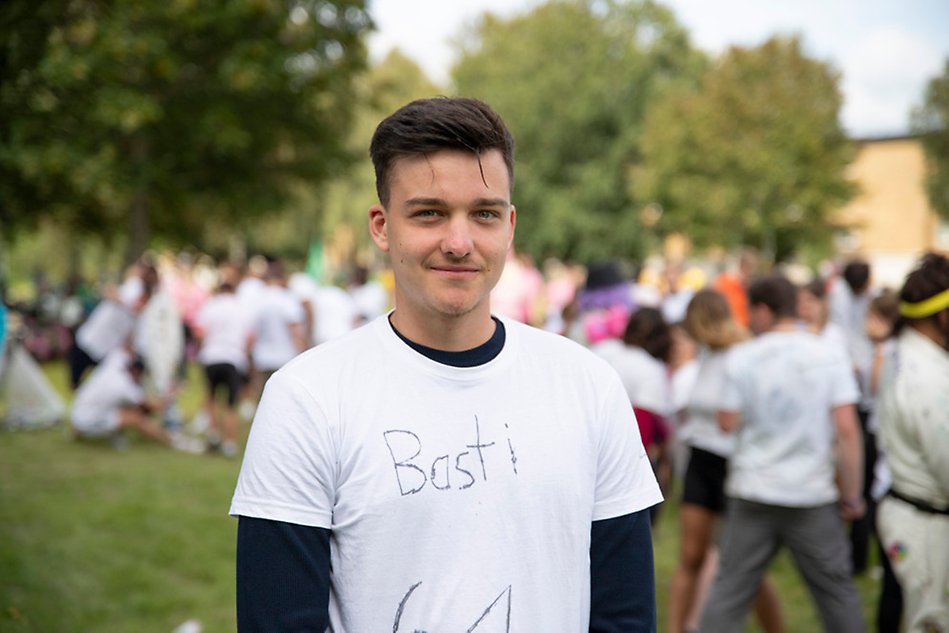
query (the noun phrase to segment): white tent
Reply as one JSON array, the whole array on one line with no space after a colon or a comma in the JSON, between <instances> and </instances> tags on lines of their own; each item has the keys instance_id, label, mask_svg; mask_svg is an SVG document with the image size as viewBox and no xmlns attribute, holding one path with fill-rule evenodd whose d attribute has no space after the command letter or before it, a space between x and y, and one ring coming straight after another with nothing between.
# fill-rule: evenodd
<instances>
[{"instance_id":1,"label":"white tent","mask_svg":"<svg viewBox=\"0 0 949 633\"><path fill-rule=\"evenodd\" d=\"M66 410L65 403L47 379L39 365L23 346L11 340L0 362L0 400L5 406L0 408L3 414L0 418L0 428L25 429L44 427L63 421Z\"/></svg>"}]
</instances>

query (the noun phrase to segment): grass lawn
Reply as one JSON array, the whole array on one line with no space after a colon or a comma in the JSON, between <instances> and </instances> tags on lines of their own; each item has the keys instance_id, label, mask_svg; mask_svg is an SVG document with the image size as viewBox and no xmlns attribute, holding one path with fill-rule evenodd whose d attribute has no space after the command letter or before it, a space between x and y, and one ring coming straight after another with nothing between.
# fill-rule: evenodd
<instances>
[{"instance_id":1,"label":"grass lawn","mask_svg":"<svg viewBox=\"0 0 949 633\"><path fill-rule=\"evenodd\" d=\"M0 432L0 631L50 633L168 633L187 619L199 619L206 633L235 631L233 557L237 522L226 516L240 461L178 453L137 440L125 451L115 451L108 442L73 442L63 425L39 431ZM771 576L780 592L788 633L811 633L821 630L807 592L785 553L774 564ZM660 632L663 628L665 595L678 552L678 531L674 504L667 504L655 537ZM869 622L880 583L865 576L857 581L864 600L864 616ZM199 407L201 381L194 370L181 407L189 418ZM57 388L66 394L65 367L53 363L45 368Z\"/></svg>"}]
</instances>

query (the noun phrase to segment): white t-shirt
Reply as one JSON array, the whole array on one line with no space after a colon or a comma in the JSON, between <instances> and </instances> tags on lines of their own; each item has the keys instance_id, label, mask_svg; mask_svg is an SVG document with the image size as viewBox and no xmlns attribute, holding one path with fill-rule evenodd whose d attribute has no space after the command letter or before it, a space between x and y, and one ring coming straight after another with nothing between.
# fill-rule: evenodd
<instances>
[{"instance_id":1,"label":"white t-shirt","mask_svg":"<svg viewBox=\"0 0 949 633\"><path fill-rule=\"evenodd\" d=\"M893 479L893 488L903 494L942 507L949 507L949 354L929 339L910 328L905 328L898 338L897 367L893 382L883 385L880 402L880 427L882 442Z\"/></svg>"},{"instance_id":2,"label":"white t-shirt","mask_svg":"<svg viewBox=\"0 0 949 633\"><path fill-rule=\"evenodd\" d=\"M356 303L350 294L345 290L336 286L320 286L315 291L313 298L314 321L313 328L313 338L316 344L321 344L344 335L353 330L359 318L359 311Z\"/></svg>"},{"instance_id":3,"label":"white t-shirt","mask_svg":"<svg viewBox=\"0 0 949 633\"><path fill-rule=\"evenodd\" d=\"M727 459L733 454L735 443L735 434L722 430L718 423L717 415L726 378L725 368L729 350L712 350L704 347L700 349L697 365L697 373L692 391L689 397L684 428L690 446L704 450Z\"/></svg>"},{"instance_id":4,"label":"white t-shirt","mask_svg":"<svg viewBox=\"0 0 949 633\"><path fill-rule=\"evenodd\" d=\"M97 435L110 433L116 430L119 422L118 412L121 407L141 403L145 397L142 387L134 381L126 367L129 357L125 350L119 349L109 354L80 387L76 393L71 412L72 427L80 433L88 435Z\"/></svg>"},{"instance_id":5,"label":"white t-shirt","mask_svg":"<svg viewBox=\"0 0 949 633\"><path fill-rule=\"evenodd\" d=\"M624 345L607 359L619 375L630 402L633 406L650 411L661 416L668 416L672 410L671 391L668 374L665 365L640 348Z\"/></svg>"},{"instance_id":6,"label":"white t-shirt","mask_svg":"<svg viewBox=\"0 0 949 633\"><path fill-rule=\"evenodd\" d=\"M370 321L386 312L389 302L389 296L383 285L377 281L369 281L366 283L349 289L349 293L353 300L359 317L366 321Z\"/></svg>"},{"instance_id":7,"label":"white t-shirt","mask_svg":"<svg viewBox=\"0 0 949 633\"><path fill-rule=\"evenodd\" d=\"M838 406L857 403L859 392L853 374L839 355L833 352L813 334L797 331L767 333L732 348L725 363L726 378L719 407L725 410L741 412L741 423L737 431L735 449L729 464L726 491L730 496L750 501L794 507L811 507L834 502L839 497L835 482L835 429L831 410Z\"/></svg>"},{"instance_id":8,"label":"white t-shirt","mask_svg":"<svg viewBox=\"0 0 949 633\"><path fill-rule=\"evenodd\" d=\"M248 370L247 342L251 332L251 317L245 304L233 293L223 293L211 297L203 305L197 315L196 323L203 333L203 338L198 357L199 362L204 366L227 363L232 365L242 373Z\"/></svg>"},{"instance_id":9,"label":"white t-shirt","mask_svg":"<svg viewBox=\"0 0 949 633\"><path fill-rule=\"evenodd\" d=\"M484 365L467 368L444 366L412 350L393 331L385 315L346 336L309 350L275 374L266 387L252 428L230 513L332 529L331 631L346 632L401 630L452 631L479 630L546 631L587 630L589 617L589 554L591 522L637 512L662 500L641 442L632 410L617 376L609 366L570 340L504 319L507 337L501 354Z\"/></svg>"},{"instance_id":10,"label":"white t-shirt","mask_svg":"<svg viewBox=\"0 0 949 633\"><path fill-rule=\"evenodd\" d=\"M77 329L76 338L77 345L97 362L102 360L111 352L121 347L132 333L136 323L134 307L143 291L140 278L129 278L119 289L117 299L104 299L98 303L84 323Z\"/></svg>"},{"instance_id":11,"label":"white t-shirt","mask_svg":"<svg viewBox=\"0 0 949 633\"><path fill-rule=\"evenodd\" d=\"M254 329L255 340L252 352L255 369L262 370L277 370L299 353L291 331L291 325L305 323L305 313L301 301L289 290L280 286L269 285L261 290L257 298L257 308L254 319Z\"/></svg>"}]
</instances>

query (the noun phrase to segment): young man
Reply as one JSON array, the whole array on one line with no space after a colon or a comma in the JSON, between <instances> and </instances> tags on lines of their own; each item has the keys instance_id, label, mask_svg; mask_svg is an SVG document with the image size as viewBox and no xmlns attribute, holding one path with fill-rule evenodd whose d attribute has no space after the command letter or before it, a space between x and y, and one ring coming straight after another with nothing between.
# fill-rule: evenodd
<instances>
[{"instance_id":1,"label":"young man","mask_svg":"<svg viewBox=\"0 0 949 633\"><path fill-rule=\"evenodd\" d=\"M757 338L734 348L726 362L718 421L724 431L736 431L736 442L726 481L726 493L729 498L719 574L714 584L699 629L704 633L743 632L744 620L768 565L781 545L787 545L816 602L825 631L836 633L863 633L860 601L851 577L849 546L841 518L852 520L863 515L861 437L854 406L859 396L855 379L843 356L828 349L814 334L800 330L796 320L797 288L782 276L770 276L754 282L749 289L749 322Z\"/></svg>"},{"instance_id":2,"label":"young man","mask_svg":"<svg viewBox=\"0 0 949 633\"><path fill-rule=\"evenodd\" d=\"M488 296L500 276L514 234L513 139L500 117L480 100L439 98L409 103L378 125L371 147L380 202L369 210L369 228L375 244L390 257L395 279L395 310L342 338L312 348L272 376L254 421L230 514L240 516L237 552L237 612L240 631L415 631L655 631L654 574L647 508L661 500L623 386L609 366L570 340L492 316Z\"/></svg>"}]
</instances>

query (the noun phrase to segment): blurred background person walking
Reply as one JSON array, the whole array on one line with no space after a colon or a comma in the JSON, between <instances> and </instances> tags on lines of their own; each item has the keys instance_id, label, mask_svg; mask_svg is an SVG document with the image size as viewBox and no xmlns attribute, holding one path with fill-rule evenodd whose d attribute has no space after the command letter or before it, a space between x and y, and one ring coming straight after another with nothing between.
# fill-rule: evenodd
<instances>
[{"instance_id":1,"label":"blurred background person walking","mask_svg":"<svg viewBox=\"0 0 949 633\"><path fill-rule=\"evenodd\" d=\"M250 346L252 341L251 327L252 321L245 304L237 297L235 288L231 282L224 281L219 286L216 294L207 300L199 311L194 321L195 329L194 333L200 345L197 359L204 370L207 388L204 407L209 426L207 439L209 450L219 450L225 457L234 457L238 454L237 441L239 422L237 405L241 389L248 379Z\"/></svg>"},{"instance_id":2,"label":"blurred background person walking","mask_svg":"<svg viewBox=\"0 0 949 633\"><path fill-rule=\"evenodd\" d=\"M695 630L711 581L717 568L717 539L726 504L725 481L728 460L734 451L735 433L723 431L717 421L719 398L725 384L725 364L730 348L750 338L749 332L734 318L724 295L712 289L704 289L697 292L687 306L683 323L684 329L699 346L697 371L681 422L680 433L689 450L679 514L681 541L679 559L671 582L668 606L668 633L681 633ZM755 599L755 610L763 629L770 633L783 631L780 608L774 589L765 577Z\"/></svg>"}]
</instances>

